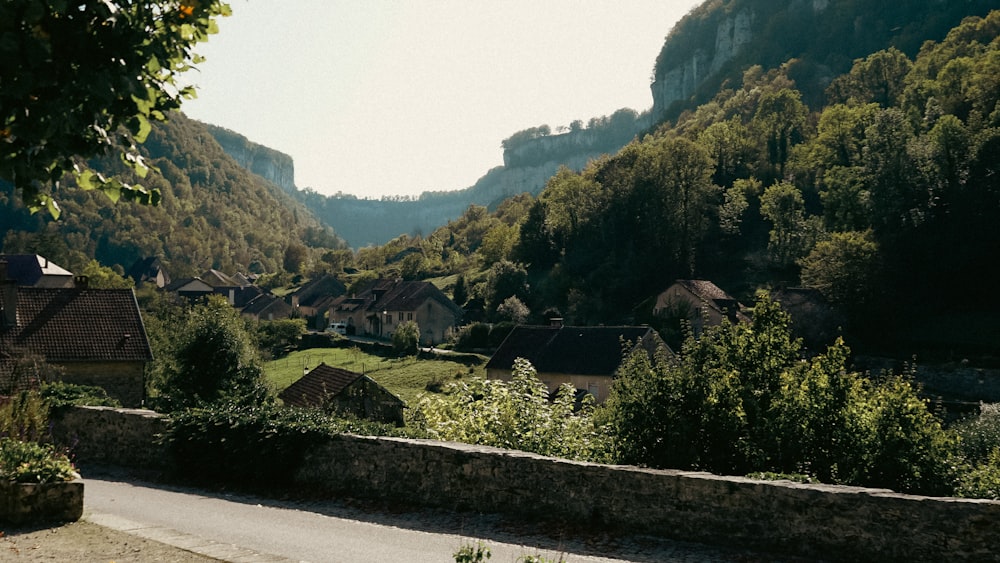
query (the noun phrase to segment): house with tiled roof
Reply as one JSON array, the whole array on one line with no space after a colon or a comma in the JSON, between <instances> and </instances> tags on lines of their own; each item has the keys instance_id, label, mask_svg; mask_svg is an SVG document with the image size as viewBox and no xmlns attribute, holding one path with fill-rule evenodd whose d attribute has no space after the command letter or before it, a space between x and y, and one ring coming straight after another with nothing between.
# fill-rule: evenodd
<instances>
[{"instance_id":1,"label":"house with tiled roof","mask_svg":"<svg viewBox=\"0 0 1000 563\"><path fill-rule=\"evenodd\" d=\"M42 358L57 369L62 380L75 384L100 386L126 406L134 407L142 404L144 393L144 367L153 358L134 292L130 289L89 289L84 278L78 277L76 286L59 288L21 287L6 276L6 264L0 260L0 378L12 378L19 358L28 355Z\"/></svg>"},{"instance_id":2,"label":"house with tiled roof","mask_svg":"<svg viewBox=\"0 0 1000 563\"><path fill-rule=\"evenodd\" d=\"M8 279L16 281L17 285L28 287L44 287L53 288L74 287L74 274L42 256L33 254L6 254L0 255L0 259L6 262L6 274Z\"/></svg>"},{"instance_id":3,"label":"house with tiled roof","mask_svg":"<svg viewBox=\"0 0 1000 563\"><path fill-rule=\"evenodd\" d=\"M280 393L279 397L285 405L306 408L322 408L360 418L403 426L403 410L406 404L399 398L366 375L322 364L305 374Z\"/></svg>"},{"instance_id":4,"label":"house with tiled roof","mask_svg":"<svg viewBox=\"0 0 1000 563\"><path fill-rule=\"evenodd\" d=\"M422 281L405 281L398 279L380 279L372 282L356 294L340 296L331 303L328 316L330 323L346 323L349 334L364 334L380 338L390 338L397 326L409 321L416 322L420 330L420 344L425 345L438 344L448 339L462 317L462 309L433 284Z\"/></svg>"},{"instance_id":5,"label":"house with tiled roof","mask_svg":"<svg viewBox=\"0 0 1000 563\"><path fill-rule=\"evenodd\" d=\"M538 377L548 388L550 393L555 393L561 385L568 383L579 391L591 393L599 403L607 399L617 371L626 353L640 348L652 357L659 351L666 354L673 353L656 332L648 326L602 326L590 327L564 326L557 318L550 326L519 325L515 327L497 349L486 365L486 378L510 381L516 358L526 358L535 369Z\"/></svg>"},{"instance_id":6,"label":"house with tiled roof","mask_svg":"<svg viewBox=\"0 0 1000 563\"><path fill-rule=\"evenodd\" d=\"M684 317L690 322L695 333L699 333L704 327L718 325L726 318L731 322L743 322L749 320L742 305L734 298L710 281L704 280L677 280L673 284L657 296L653 312L654 316L669 318Z\"/></svg>"},{"instance_id":7,"label":"house with tiled roof","mask_svg":"<svg viewBox=\"0 0 1000 563\"><path fill-rule=\"evenodd\" d=\"M331 274L325 274L301 286L291 297L291 306L301 318L309 319L311 327L319 329L325 329L328 323L326 317L330 307L336 298L345 294L347 288L341 281Z\"/></svg>"},{"instance_id":8,"label":"house with tiled roof","mask_svg":"<svg viewBox=\"0 0 1000 563\"><path fill-rule=\"evenodd\" d=\"M240 309L240 314L260 321L272 321L280 319L286 319L290 317L293 309L284 299L275 296L269 293L263 293L254 298L250 302Z\"/></svg>"}]
</instances>

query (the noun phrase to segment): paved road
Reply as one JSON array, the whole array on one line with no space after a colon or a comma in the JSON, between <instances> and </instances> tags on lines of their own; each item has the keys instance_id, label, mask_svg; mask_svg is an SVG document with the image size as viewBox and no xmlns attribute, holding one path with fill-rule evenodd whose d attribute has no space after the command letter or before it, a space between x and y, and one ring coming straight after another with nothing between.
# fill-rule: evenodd
<instances>
[{"instance_id":1,"label":"paved road","mask_svg":"<svg viewBox=\"0 0 1000 563\"><path fill-rule=\"evenodd\" d=\"M85 519L228 561L286 562L290 561L372 563L394 562L443 563L454 561L453 553L461 547L481 541L492 550L491 562L513 562L526 555L540 555L554 561L591 563L612 562L689 562L780 561L776 558L697 545L646 538L613 539L595 533L594 537L552 539L556 534L493 516L461 515L438 511L375 511L369 508L329 502L281 502L254 497L163 486L111 476L85 478Z\"/></svg>"}]
</instances>

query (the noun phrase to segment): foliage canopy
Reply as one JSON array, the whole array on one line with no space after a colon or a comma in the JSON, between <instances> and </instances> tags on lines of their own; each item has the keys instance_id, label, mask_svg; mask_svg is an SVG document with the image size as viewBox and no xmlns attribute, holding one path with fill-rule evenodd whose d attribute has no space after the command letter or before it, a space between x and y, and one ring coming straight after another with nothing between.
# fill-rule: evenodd
<instances>
[{"instance_id":1,"label":"foliage canopy","mask_svg":"<svg viewBox=\"0 0 1000 563\"><path fill-rule=\"evenodd\" d=\"M31 210L46 209L57 218L60 210L53 193L46 193L45 186L59 187L65 173L72 172L79 188L100 189L114 201L121 197L156 204L160 193L95 174L73 158L98 156L118 145L129 147L121 157L142 176L147 169L132 143L143 142L150 131L150 120L165 121L168 112L179 108L183 99L193 96L193 89L182 84L179 76L199 60L192 47L217 31L215 17L229 14L229 6L218 0L163 0L152 2L93 0L11 0L0 5L0 124L0 178L14 184Z\"/></svg>"}]
</instances>

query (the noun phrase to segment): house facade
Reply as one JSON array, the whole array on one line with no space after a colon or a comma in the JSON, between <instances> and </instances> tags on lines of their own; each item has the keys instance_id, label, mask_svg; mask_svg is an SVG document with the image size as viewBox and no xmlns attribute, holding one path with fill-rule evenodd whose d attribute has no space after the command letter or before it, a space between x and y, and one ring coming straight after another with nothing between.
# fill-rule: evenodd
<instances>
[{"instance_id":1,"label":"house facade","mask_svg":"<svg viewBox=\"0 0 1000 563\"><path fill-rule=\"evenodd\" d=\"M487 379L511 380L514 363L517 358L527 359L536 370L538 378L546 385L550 393L554 393L564 384L570 384L575 390L591 393L599 404L608 398L615 376L625 354L640 347L652 357L659 352L671 354L670 349L653 329L647 326L589 327L564 326L556 323L549 326L516 326L501 344L486 365Z\"/></svg>"},{"instance_id":2,"label":"house facade","mask_svg":"<svg viewBox=\"0 0 1000 563\"><path fill-rule=\"evenodd\" d=\"M328 318L331 324L341 322L346 323L348 334L362 334L380 338L390 338L397 327L408 321L415 321L420 329L420 344L433 345L446 341L461 319L462 310L441 291L429 282L379 279L373 282L355 295L338 297L330 305Z\"/></svg>"},{"instance_id":3,"label":"house facade","mask_svg":"<svg viewBox=\"0 0 1000 563\"><path fill-rule=\"evenodd\" d=\"M144 370L152 355L145 329L134 293L131 289L88 289L85 278L77 277L77 286L65 288L20 287L6 276L6 263L0 262L0 379L13 379L19 361L26 356L33 356L56 368L58 378L69 383L100 386L127 407L140 407L144 398Z\"/></svg>"},{"instance_id":4,"label":"house facade","mask_svg":"<svg viewBox=\"0 0 1000 563\"><path fill-rule=\"evenodd\" d=\"M734 298L710 281L702 280L678 280L657 296L653 314L658 317L681 317L689 320L696 335L706 327L721 324L725 318L734 323L748 320L743 310L743 306Z\"/></svg>"}]
</instances>

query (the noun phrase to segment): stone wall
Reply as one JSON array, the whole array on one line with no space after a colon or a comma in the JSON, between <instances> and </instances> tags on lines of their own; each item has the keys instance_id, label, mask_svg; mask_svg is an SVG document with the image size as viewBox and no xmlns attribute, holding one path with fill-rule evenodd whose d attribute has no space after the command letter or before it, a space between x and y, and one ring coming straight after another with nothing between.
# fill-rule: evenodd
<instances>
[{"instance_id":1,"label":"stone wall","mask_svg":"<svg viewBox=\"0 0 1000 563\"><path fill-rule=\"evenodd\" d=\"M84 503L84 486L82 481L76 480L68 482L61 482L40 484L36 483L19 483L0 481L0 522L16 525L21 525L76 521L82 516Z\"/></svg>"},{"instance_id":2,"label":"stone wall","mask_svg":"<svg viewBox=\"0 0 1000 563\"><path fill-rule=\"evenodd\" d=\"M701 473L594 464L555 459L521 452L443 442L344 435L311 452L296 473L294 485L322 497L349 495L458 510L503 513L570 524L583 531L639 533L707 543L736 545L832 560L897 560L902 561L995 560L1000 552L1000 535L993 533L1000 522L1000 502L905 495L886 490L754 480ZM163 419L147 411L116 411L104 408L80 408L65 419L61 431L73 430L80 439L80 461L130 465L130 454L141 467L165 458L151 443Z\"/></svg>"}]
</instances>

